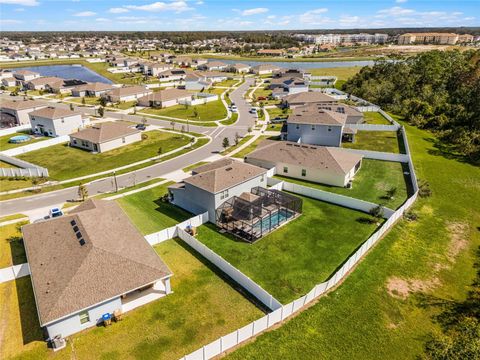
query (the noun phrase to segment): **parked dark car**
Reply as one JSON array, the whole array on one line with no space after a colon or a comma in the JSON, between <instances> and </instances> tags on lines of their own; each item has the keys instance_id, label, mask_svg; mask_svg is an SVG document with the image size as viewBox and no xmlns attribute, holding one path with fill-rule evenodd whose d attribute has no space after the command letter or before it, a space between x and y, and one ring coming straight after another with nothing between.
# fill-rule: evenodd
<instances>
[{"instance_id":1,"label":"parked dark car","mask_svg":"<svg viewBox=\"0 0 480 360\"><path fill-rule=\"evenodd\" d=\"M144 130L146 129L146 125L144 124L137 124L135 128L139 130Z\"/></svg>"}]
</instances>

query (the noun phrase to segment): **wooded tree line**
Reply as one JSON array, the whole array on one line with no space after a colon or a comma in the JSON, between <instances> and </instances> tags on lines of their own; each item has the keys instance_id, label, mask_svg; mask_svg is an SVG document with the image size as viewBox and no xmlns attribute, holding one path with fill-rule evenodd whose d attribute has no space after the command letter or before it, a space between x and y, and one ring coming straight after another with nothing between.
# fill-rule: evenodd
<instances>
[{"instance_id":1,"label":"wooded tree line","mask_svg":"<svg viewBox=\"0 0 480 360\"><path fill-rule=\"evenodd\" d=\"M365 67L356 75L350 79L343 85L343 89L348 92L377 104L387 110L403 116L411 124L423 129L427 129L435 132L443 145L447 145L452 150L468 157L474 161L480 161L480 50L470 50L465 52L455 51L432 51L419 54L401 61L379 60L371 67Z\"/></svg>"}]
</instances>

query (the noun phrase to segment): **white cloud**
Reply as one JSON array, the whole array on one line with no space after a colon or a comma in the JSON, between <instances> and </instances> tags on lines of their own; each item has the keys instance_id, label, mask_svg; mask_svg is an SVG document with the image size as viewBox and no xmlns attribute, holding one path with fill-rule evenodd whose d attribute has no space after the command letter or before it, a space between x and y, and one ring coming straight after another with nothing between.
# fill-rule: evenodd
<instances>
[{"instance_id":1,"label":"white cloud","mask_svg":"<svg viewBox=\"0 0 480 360\"><path fill-rule=\"evenodd\" d=\"M200 1L202 0L198 1L197 0L196 5L203 5L204 3L204 1Z\"/></svg>"},{"instance_id":2,"label":"white cloud","mask_svg":"<svg viewBox=\"0 0 480 360\"><path fill-rule=\"evenodd\" d=\"M174 1L172 2L157 2L149 4L143 5L131 5L123 6L126 8L136 10L140 10L156 12L167 11L183 12L184 11L192 10L185 1Z\"/></svg>"},{"instance_id":3,"label":"white cloud","mask_svg":"<svg viewBox=\"0 0 480 360\"><path fill-rule=\"evenodd\" d=\"M106 22L111 21L107 18L96 18L95 20L98 22Z\"/></svg>"},{"instance_id":4,"label":"white cloud","mask_svg":"<svg viewBox=\"0 0 480 360\"><path fill-rule=\"evenodd\" d=\"M23 8L17 8L13 10L17 12L22 12L26 10Z\"/></svg>"},{"instance_id":5,"label":"white cloud","mask_svg":"<svg viewBox=\"0 0 480 360\"><path fill-rule=\"evenodd\" d=\"M125 13L129 12L129 10L124 8L120 8L116 7L118 8L111 8L107 11L110 13L117 14L121 13Z\"/></svg>"},{"instance_id":6,"label":"white cloud","mask_svg":"<svg viewBox=\"0 0 480 360\"><path fill-rule=\"evenodd\" d=\"M253 9L249 9L241 11L241 15L245 16L249 16L259 14L265 13L269 11L269 9L265 8L251 8Z\"/></svg>"},{"instance_id":7,"label":"white cloud","mask_svg":"<svg viewBox=\"0 0 480 360\"><path fill-rule=\"evenodd\" d=\"M251 21L240 21L239 24L241 26L248 26L253 24L253 22Z\"/></svg>"},{"instance_id":8,"label":"white cloud","mask_svg":"<svg viewBox=\"0 0 480 360\"><path fill-rule=\"evenodd\" d=\"M304 13L299 16L299 21L304 24L315 25L323 25L332 23L332 20L329 18L322 15L327 12L328 12L328 8L319 8L317 9L311 10Z\"/></svg>"},{"instance_id":9,"label":"white cloud","mask_svg":"<svg viewBox=\"0 0 480 360\"><path fill-rule=\"evenodd\" d=\"M12 25L19 24L23 23L23 21L12 19L0 19L0 24L5 25Z\"/></svg>"},{"instance_id":10,"label":"white cloud","mask_svg":"<svg viewBox=\"0 0 480 360\"><path fill-rule=\"evenodd\" d=\"M80 17L88 17L96 15L96 13L91 11L83 11L85 12L80 12L73 15L73 16Z\"/></svg>"},{"instance_id":11,"label":"white cloud","mask_svg":"<svg viewBox=\"0 0 480 360\"><path fill-rule=\"evenodd\" d=\"M40 3L36 0L0 0L0 4L11 4L25 6L38 6L39 4Z\"/></svg>"},{"instance_id":12,"label":"white cloud","mask_svg":"<svg viewBox=\"0 0 480 360\"><path fill-rule=\"evenodd\" d=\"M406 0L396 0L396 3L405 3L408 1Z\"/></svg>"},{"instance_id":13,"label":"white cloud","mask_svg":"<svg viewBox=\"0 0 480 360\"><path fill-rule=\"evenodd\" d=\"M274 19L276 18L276 15L270 15L266 17L268 18L266 19L271 19L269 20Z\"/></svg>"},{"instance_id":14,"label":"white cloud","mask_svg":"<svg viewBox=\"0 0 480 360\"><path fill-rule=\"evenodd\" d=\"M413 14L415 13L415 10L403 8L401 7L396 6L391 8L379 10L377 13L381 15L390 16L399 16Z\"/></svg>"}]
</instances>

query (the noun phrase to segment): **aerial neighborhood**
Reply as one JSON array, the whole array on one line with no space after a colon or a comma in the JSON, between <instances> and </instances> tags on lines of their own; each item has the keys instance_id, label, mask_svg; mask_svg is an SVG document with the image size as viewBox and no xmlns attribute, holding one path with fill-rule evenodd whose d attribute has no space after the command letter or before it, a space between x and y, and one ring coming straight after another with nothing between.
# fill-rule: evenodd
<instances>
[{"instance_id":1,"label":"aerial neighborhood","mask_svg":"<svg viewBox=\"0 0 480 360\"><path fill-rule=\"evenodd\" d=\"M382 344L398 338L427 337L426 332L404 334L413 327L414 296L440 285L442 272L455 267L455 259L467 245L450 245L447 256L424 253L434 238L449 238L431 229L448 211L433 204L439 188L451 192L430 175L434 162L462 171L464 164L443 152L426 125L427 100L400 99L403 94L388 95L387 72L425 60L432 49L435 56L465 57L479 45L478 31L468 35L469 27L456 33L380 30L321 31L176 33L135 32L5 33L0 40L0 358L54 358L212 359L229 354L236 358L322 358L326 343L344 346L324 358L369 358L348 348L340 335L356 332L355 344L373 331ZM402 269L418 262L436 277L427 284ZM150 7L152 14L170 5L185 15L195 5L181 1ZM449 236L466 236L469 226L446 219ZM115 6L110 15L144 11L141 5ZM401 107L424 107L425 112L411 120ZM267 8L233 11L244 18L268 12ZM318 9L298 19L311 19L328 10ZM348 65L327 58L347 54ZM466 69L477 58L473 55L459 68ZM370 317L383 326L372 331ZM468 175L469 186L475 187L474 176ZM406 258L409 246L419 247ZM436 92L429 84L422 93ZM86 11L77 17L91 19ZM455 208L445 199L444 208ZM332 315L331 306L342 309ZM437 95L447 97L443 88Z\"/></svg>"}]
</instances>

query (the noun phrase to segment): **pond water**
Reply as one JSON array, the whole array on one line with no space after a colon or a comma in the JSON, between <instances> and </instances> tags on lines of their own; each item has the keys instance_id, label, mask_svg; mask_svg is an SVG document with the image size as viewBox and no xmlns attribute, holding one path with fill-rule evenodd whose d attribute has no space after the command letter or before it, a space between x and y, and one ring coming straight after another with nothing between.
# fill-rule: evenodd
<instances>
[{"instance_id":1,"label":"pond water","mask_svg":"<svg viewBox=\"0 0 480 360\"><path fill-rule=\"evenodd\" d=\"M304 62L294 61L290 62L282 61L276 61L272 59L272 61L252 61L234 60L212 59L211 58L207 61L220 61L229 64L241 63L246 64L250 66L256 66L260 64L266 64L271 63L283 68L298 68L303 69L322 68L345 67L350 67L357 66L361 67L374 65L374 61L370 60L360 61L332 61Z\"/></svg>"},{"instance_id":2,"label":"pond water","mask_svg":"<svg viewBox=\"0 0 480 360\"><path fill-rule=\"evenodd\" d=\"M81 65L49 65L45 66L39 66L21 67L10 70L16 71L19 70L29 70L38 73L43 76L53 76L62 78L67 79L75 79L82 80L88 82L100 82L110 84L113 82L108 79L91 70L88 68Z\"/></svg>"}]
</instances>

